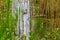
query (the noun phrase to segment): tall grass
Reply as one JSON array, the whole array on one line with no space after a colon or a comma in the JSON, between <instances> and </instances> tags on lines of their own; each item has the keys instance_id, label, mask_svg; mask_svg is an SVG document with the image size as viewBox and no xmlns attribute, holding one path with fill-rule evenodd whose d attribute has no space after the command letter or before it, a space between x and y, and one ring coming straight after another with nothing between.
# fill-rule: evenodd
<instances>
[{"instance_id":1,"label":"tall grass","mask_svg":"<svg viewBox=\"0 0 60 40\"><path fill-rule=\"evenodd\" d=\"M45 7L46 17L43 18L42 17L38 16L37 18L36 15L34 15L35 17L31 19L32 20L33 19L34 20L34 26L32 26L33 27L33 30L31 30L31 40L60 40L60 31L59 30L60 30L60 26L59 25L60 23L59 23L60 21L58 21L60 18L58 18L58 16L60 12L59 11L60 9L59 8L58 2L59 0L45 0L45 1L41 2L41 5L40 6L42 7L40 9L42 9L42 10L37 9L37 11L40 11L40 15L41 13L44 14L44 11L43 10L44 10L44 5L45 5L46 8ZM35 11L35 12L32 11L32 14L39 14L39 13L38 13ZM34 3L36 0L33 3L31 2L31 6L34 6L32 4L34 4L36 6ZM40 5L38 3L35 4ZM33 8L30 9L33 10ZM45 1L47 2L45 3ZM35 7L36 9L37 7ZM44 4L44 5L43 4ZM46 4L46 5L45 4ZM33 15L32 15L33 16ZM39 18L38 17L39 17ZM42 18L42 19L41 19Z\"/></svg>"},{"instance_id":2,"label":"tall grass","mask_svg":"<svg viewBox=\"0 0 60 40\"><path fill-rule=\"evenodd\" d=\"M16 21L18 20L14 21L15 19L12 14L11 9L11 0L5 0L7 1L1 0L2 2L1 1L1 6L0 10L1 8L0 13L0 40L14 40L14 30L16 29L13 29L17 26L13 25L16 23L14 22L18 22ZM17 15L15 13L14 15L17 17Z\"/></svg>"}]
</instances>

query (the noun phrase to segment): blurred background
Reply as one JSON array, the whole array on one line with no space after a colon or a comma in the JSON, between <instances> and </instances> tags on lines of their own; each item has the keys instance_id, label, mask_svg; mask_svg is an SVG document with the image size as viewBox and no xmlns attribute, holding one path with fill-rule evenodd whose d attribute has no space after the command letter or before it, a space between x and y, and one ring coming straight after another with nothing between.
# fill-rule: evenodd
<instances>
[{"instance_id":1,"label":"blurred background","mask_svg":"<svg viewBox=\"0 0 60 40\"><path fill-rule=\"evenodd\" d=\"M0 40L60 40L60 0L0 0Z\"/></svg>"}]
</instances>

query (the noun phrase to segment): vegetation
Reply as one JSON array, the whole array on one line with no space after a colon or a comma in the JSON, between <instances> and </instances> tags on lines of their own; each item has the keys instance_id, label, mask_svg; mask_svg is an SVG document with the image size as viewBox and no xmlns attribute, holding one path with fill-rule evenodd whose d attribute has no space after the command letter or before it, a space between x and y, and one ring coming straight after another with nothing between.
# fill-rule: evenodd
<instances>
[{"instance_id":1,"label":"vegetation","mask_svg":"<svg viewBox=\"0 0 60 40\"><path fill-rule=\"evenodd\" d=\"M59 15L60 12L59 12L59 6L58 3L59 3L59 0L44 0L44 1L39 1L39 0L38 1L37 0L34 0L34 3L32 3L33 1L32 0L30 4L31 5L31 17L32 19L31 20L34 20L34 26L31 27L31 32L30 32L31 37L30 38L31 38L31 40L60 40L60 33L59 33L60 32L59 30L60 30L60 25L59 24L60 24L59 18L60 19L58 15ZM35 4L36 1L39 2ZM31 25L33 25L32 23L32 21L31 21ZM33 30L32 30L32 27L33 27ZM38 7L40 7L38 8ZM39 3L40 2L40 3ZM40 4L41 4L41 5ZM55 5L56 4L56 5ZM39 9L40 8L40 9ZM34 10L35 10L35 11ZM37 12L36 12L37 11ZM59 12L59 13L58 12ZM34 15L35 14L35 15ZM37 15L38 15L38 16ZM44 16L45 15L45 16Z\"/></svg>"},{"instance_id":2,"label":"vegetation","mask_svg":"<svg viewBox=\"0 0 60 40\"><path fill-rule=\"evenodd\" d=\"M14 40L14 35L15 37L14 32L16 25L14 24L17 24L17 20L16 18L18 18L17 14L16 13L14 14L15 16L14 18L11 11L11 0L5 0L7 1L2 0L1 3L0 7L1 5L0 10L0 40ZM16 21L14 21L15 19Z\"/></svg>"},{"instance_id":3,"label":"vegetation","mask_svg":"<svg viewBox=\"0 0 60 40\"><path fill-rule=\"evenodd\" d=\"M36 0L31 1L33 0L31 0L30 3L31 9L30 7L31 11L30 9L31 17L30 24L31 28L30 33L30 40L60 40L60 17L59 19L60 15L60 11L59 13L60 10L59 5L60 7L59 2L59 0L52 0L48 1L44 0L46 1ZM15 12L14 11L14 15L13 17L11 7L12 3L11 5L11 0L1 0L0 5L0 40L13 40L17 40L16 36L15 35L15 29L17 25L18 18L18 14L17 14L19 10L21 13L21 9L17 10L17 8ZM25 38L22 40L26 40L26 37L27 35L22 36ZM19 35L20 37L20 33L19 31ZM23 11L22 10L22 12L23 12ZM44 17L44 15L45 15L45 16ZM15 17L14 18L14 16L15 16ZM35 22L32 22L33 21ZM16 39L15 39L15 38L16 38Z\"/></svg>"}]
</instances>

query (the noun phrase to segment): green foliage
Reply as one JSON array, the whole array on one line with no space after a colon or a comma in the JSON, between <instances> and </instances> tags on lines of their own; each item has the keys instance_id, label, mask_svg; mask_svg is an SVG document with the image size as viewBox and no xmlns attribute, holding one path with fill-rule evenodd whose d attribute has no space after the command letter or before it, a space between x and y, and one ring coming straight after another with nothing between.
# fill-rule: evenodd
<instances>
[{"instance_id":1,"label":"green foliage","mask_svg":"<svg viewBox=\"0 0 60 40\"><path fill-rule=\"evenodd\" d=\"M35 29L31 30L30 35L31 36L30 39L33 40L60 40L60 28L59 27L54 29L53 31L52 29L53 25L52 27L52 22L50 21L51 22L49 26L49 27L43 25L43 19L41 18L35 18L34 21L35 25L34 23L34 28ZM32 20L32 19L31 18L31 20Z\"/></svg>"},{"instance_id":2,"label":"green foliage","mask_svg":"<svg viewBox=\"0 0 60 40\"><path fill-rule=\"evenodd\" d=\"M16 24L18 19L15 19L14 17L12 14L11 9L11 2L10 1L12 0L7 0L6 9L4 9L0 8L1 9L0 14L0 40L13 40L14 32L14 30L16 26L15 27L15 23L16 22ZM14 14L16 18L19 18L18 17L18 15L16 13ZM7 10L5 12L2 10ZM3 3L5 2L2 0ZM5 4L2 5L4 6ZM16 21L13 21L15 20L16 20Z\"/></svg>"},{"instance_id":3,"label":"green foliage","mask_svg":"<svg viewBox=\"0 0 60 40\"><path fill-rule=\"evenodd\" d=\"M35 40L36 35L35 34L31 29L30 31L30 40Z\"/></svg>"}]
</instances>

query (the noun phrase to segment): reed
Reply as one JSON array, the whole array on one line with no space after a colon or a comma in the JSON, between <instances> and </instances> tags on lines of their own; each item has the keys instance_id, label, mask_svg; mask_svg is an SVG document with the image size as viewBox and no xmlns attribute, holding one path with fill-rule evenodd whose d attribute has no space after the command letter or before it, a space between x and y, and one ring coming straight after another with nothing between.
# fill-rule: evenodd
<instances>
[{"instance_id":1,"label":"reed","mask_svg":"<svg viewBox=\"0 0 60 40\"><path fill-rule=\"evenodd\" d=\"M34 26L32 26L33 27L33 30L31 30L31 40L59 40L60 39L60 33L59 30L60 30L60 26L59 26L60 23L59 23L60 21L59 20L60 18L59 18L59 13L60 13L59 11L60 9L59 9L59 6L60 6L59 4L59 0L42 0L42 2L40 2L41 0L38 0L40 2L40 4L37 3L35 3L36 0L33 3L31 2L30 6L31 6L31 10L33 10L33 8L32 7L33 5L32 4L34 4L35 7L35 10L38 10L34 12L32 11L32 13L31 14L32 16L34 15L35 17L31 17L32 19L31 20L33 19L34 20ZM42 18L42 17L39 16L38 17L36 17L37 15L34 15L34 13L36 14L43 14L44 15L44 10L45 10L45 15L47 16ZM37 9L38 5L40 5L40 10L39 9ZM31 25L33 25L31 21ZM37 12L40 11L40 13ZM33 15L32 15L33 14Z\"/></svg>"}]
</instances>

